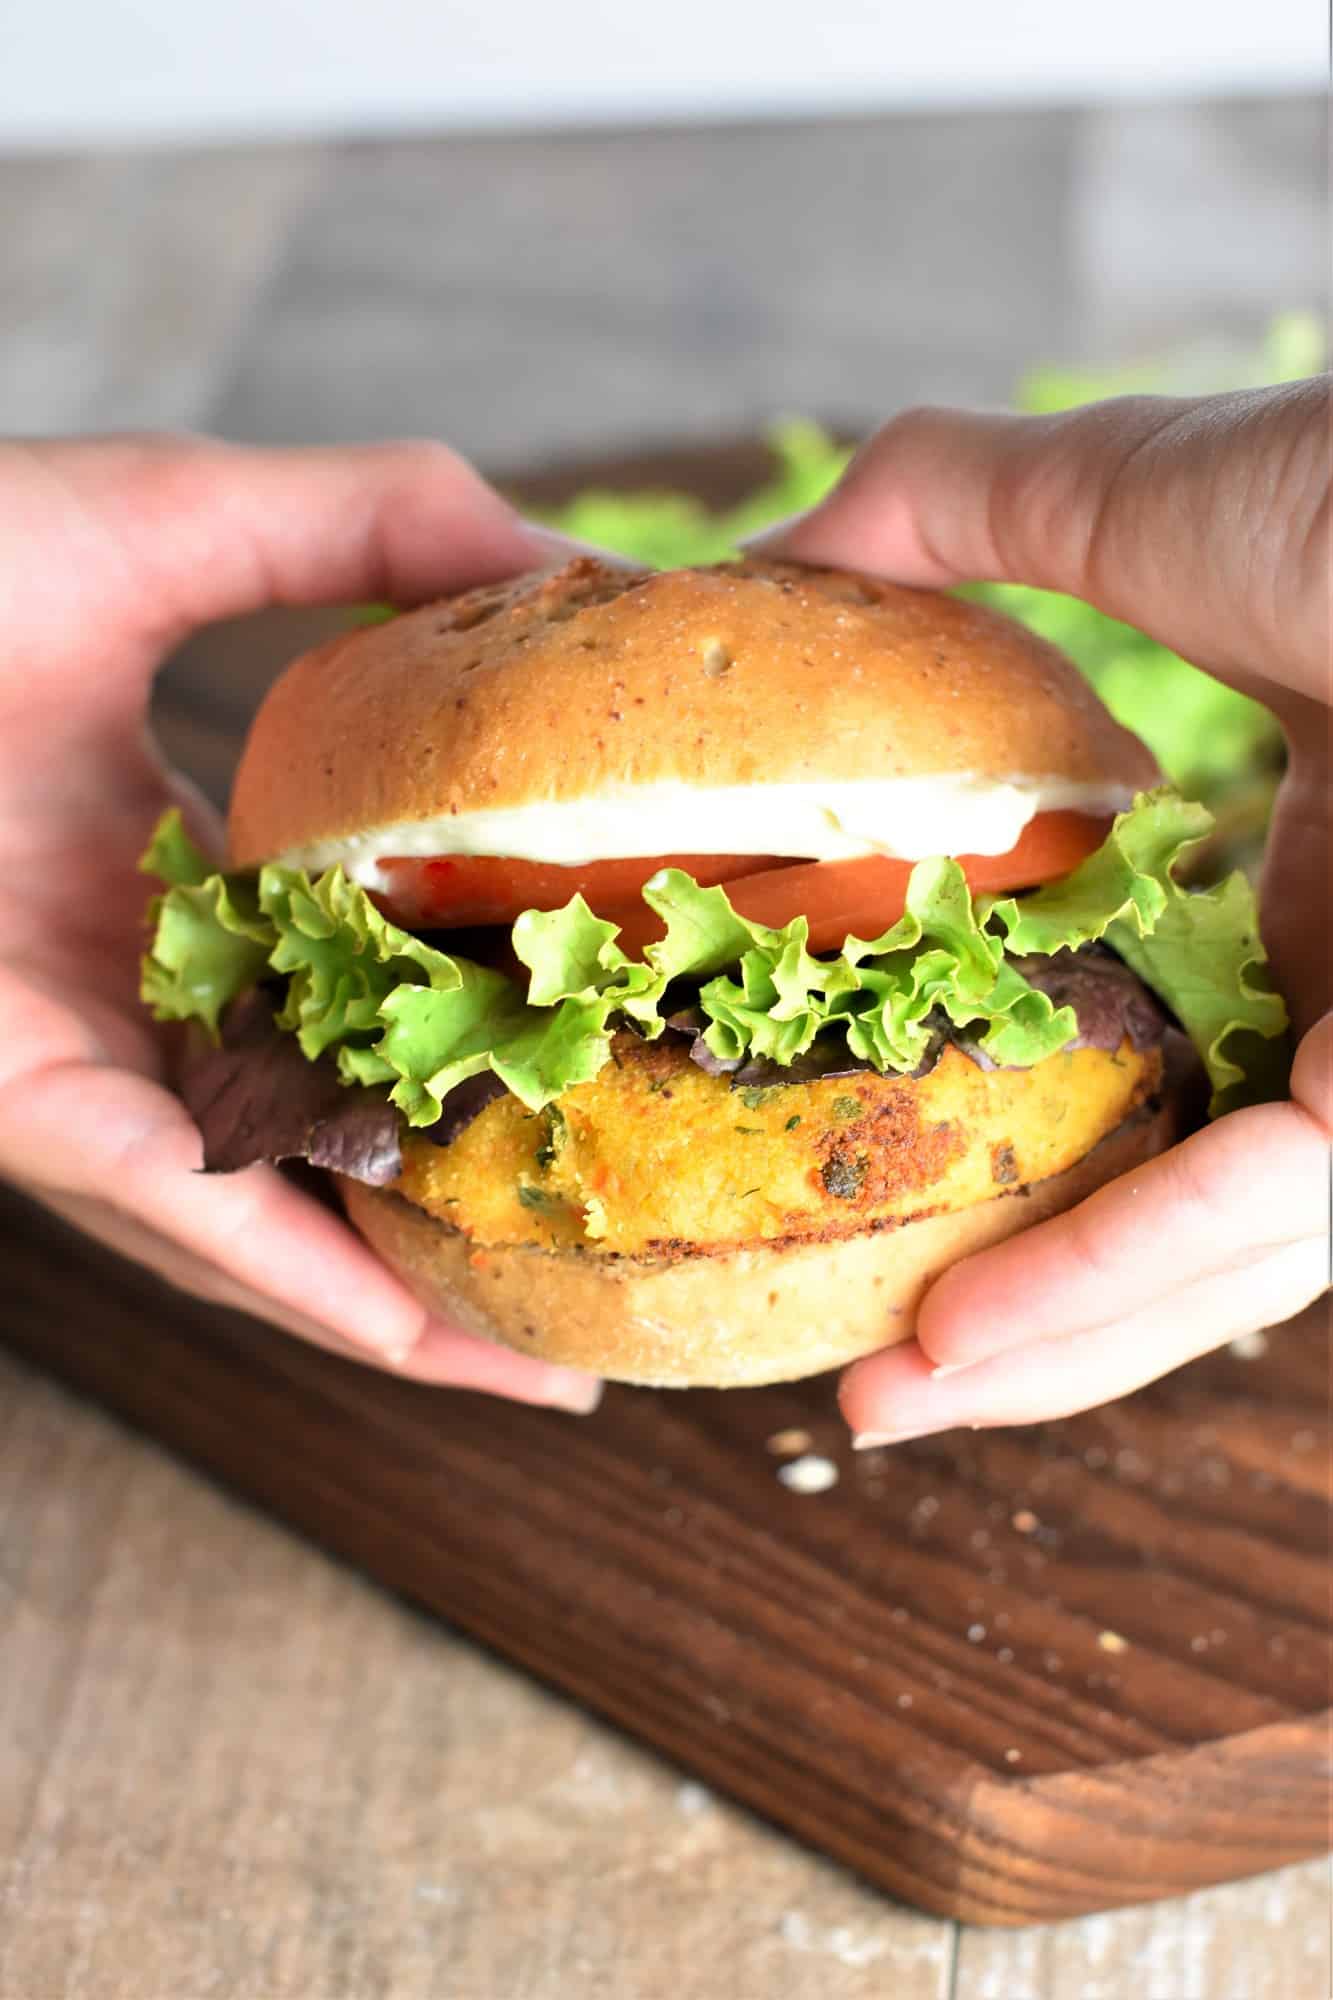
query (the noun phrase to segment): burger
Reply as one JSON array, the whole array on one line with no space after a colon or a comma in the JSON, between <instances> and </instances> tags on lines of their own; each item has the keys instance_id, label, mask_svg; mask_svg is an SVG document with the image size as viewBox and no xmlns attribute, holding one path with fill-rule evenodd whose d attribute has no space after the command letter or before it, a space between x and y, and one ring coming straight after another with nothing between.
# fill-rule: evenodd
<instances>
[{"instance_id":1,"label":"burger","mask_svg":"<svg viewBox=\"0 0 1333 2000\"><path fill-rule=\"evenodd\" d=\"M153 905L143 995L158 1017L192 1024L179 1086L200 1127L207 1171L300 1157L330 1171L351 1222L430 1306L478 1334L622 1381L676 1386L760 1383L808 1375L910 1335L924 1290L953 1261L1058 1212L1171 1143L1189 1112L1173 1047L1191 1047L1218 1111L1262 1090L1286 1017L1264 974L1253 897L1242 876L1202 891L1182 886L1176 868L1210 831L1209 814L1164 786L1144 745L1113 721L1070 662L1023 627L969 602L845 572L757 560L650 574L582 559L359 628L296 661L274 685L253 724L234 783L225 867L204 858L169 814L144 861L166 886Z\"/></svg>"}]
</instances>

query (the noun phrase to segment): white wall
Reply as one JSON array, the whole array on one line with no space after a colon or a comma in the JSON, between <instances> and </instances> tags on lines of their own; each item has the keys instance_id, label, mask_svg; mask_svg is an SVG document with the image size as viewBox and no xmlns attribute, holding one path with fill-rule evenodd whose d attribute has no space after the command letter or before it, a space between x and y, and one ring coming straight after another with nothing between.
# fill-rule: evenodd
<instances>
[{"instance_id":1,"label":"white wall","mask_svg":"<svg viewBox=\"0 0 1333 2000\"><path fill-rule=\"evenodd\" d=\"M1324 11L1317 0L0 0L0 148L133 140L206 140L331 131L367 132L743 116L935 103L1319 89L1324 75Z\"/></svg>"}]
</instances>

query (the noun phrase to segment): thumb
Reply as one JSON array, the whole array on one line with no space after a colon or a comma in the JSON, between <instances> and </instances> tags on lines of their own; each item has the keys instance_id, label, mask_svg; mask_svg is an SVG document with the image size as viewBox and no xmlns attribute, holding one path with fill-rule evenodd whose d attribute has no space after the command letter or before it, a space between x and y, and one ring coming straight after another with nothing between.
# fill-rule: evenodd
<instances>
[{"instance_id":1,"label":"thumb","mask_svg":"<svg viewBox=\"0 0 1333 2000\"><path fill-rule=\"evenodd\" d=\"M941 587L973 578L1017 582L1075 594L1233 682L1253 687L1258 669L1281 687L1323 699L1327 644L1326 551L1329 505L1328 382L1319 381L1207 399L1128 398L1043 418L922 409L895 418L862 447L839 486L817 509L761 541L764 554L864 568L912 584Z\"/></svg>"}]
</instances>

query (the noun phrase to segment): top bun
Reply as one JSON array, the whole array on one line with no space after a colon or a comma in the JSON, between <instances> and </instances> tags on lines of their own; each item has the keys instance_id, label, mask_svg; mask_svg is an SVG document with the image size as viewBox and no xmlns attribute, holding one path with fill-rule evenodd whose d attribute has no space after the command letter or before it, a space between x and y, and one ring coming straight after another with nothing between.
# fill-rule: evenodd
<instances>
[{"instance_id":1,"label":"top bun","mask_svg":"<svg viewBox=\"0 0 1333 2000\"><path fill-rule=\"evenodd\" d=\"M238 867L402 823L672 782L713 786L970 773L1007 780L1056 779L1140 789L1157 778L1147 749L1113 721L1072 664L1022 625L972 603L851 573L758 561L651 574L580 557L560 569L473 591L350 633L297 660L272 687L254 722L235 782L229 823L230 858Z\"/></svg>"}]
</instances>

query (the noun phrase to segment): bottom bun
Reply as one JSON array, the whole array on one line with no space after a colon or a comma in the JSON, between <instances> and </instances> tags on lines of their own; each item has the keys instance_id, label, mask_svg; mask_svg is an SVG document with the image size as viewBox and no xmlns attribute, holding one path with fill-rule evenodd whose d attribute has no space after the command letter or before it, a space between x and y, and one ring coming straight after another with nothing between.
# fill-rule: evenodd
<instances>
[{"instance_id":1,"label":"bottom bun","mask_svg":"<svg viewBox=\"0 0 1333 2000\"><path fill-rule=\"evenodd\" d=\"M968 1208L836 1240L653 1261L523 1246L483 1247L396 1194L341 1179L341 1194L352 1223L429 1307L470 1331L549 1362L572 1366L617 1381L655 1387L724 1387L773 1383L815 1374L913 1336L919 1303L933 1280L958 1260L1075 1205L1098 1187L1173 1144L1184 1123L1178 1090L1136 1112L1067 1171Z\"/></svg>"}]
</instances>

